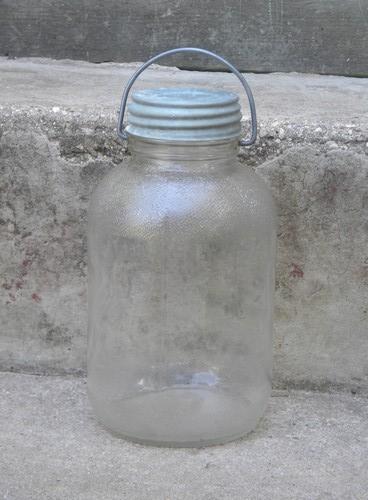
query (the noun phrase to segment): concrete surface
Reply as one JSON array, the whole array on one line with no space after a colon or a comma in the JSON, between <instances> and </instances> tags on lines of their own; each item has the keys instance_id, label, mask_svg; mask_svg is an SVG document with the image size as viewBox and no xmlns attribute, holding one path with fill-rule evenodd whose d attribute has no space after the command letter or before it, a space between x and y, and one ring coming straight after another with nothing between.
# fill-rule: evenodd
<instances>
[{"instance_id":1,"label":"concrete surface","mask_svg":"<svg viewBox=\"0 0 368 500\"><path fill-rule=\"evenodd\" d=\"M2 0L0 4L0 54L12 57L36 56L87 60L94 62L117 61L126 62L144 60L161 51L180 46L198 46L214 50L233 61L241 70L260 72L285 71L368 76L368 3L363 0L222 0L183 1L107 0L103 2L96 0L78 2L71 0ZM219 68L218 62L185 56L170 62L190 69Z\"/></svg>"},{"instance_id":2,"label":"concrete surface","mask_svg":"<svg viewBox=\"0 0 368 500\"><path fill-rule=\"evenodd\" d=\"M325 394L300 391L282 392L271 398L266 415L255 431L246 438L227 445L200 449L171 449L146 447L129 443L111 435L95 421L86 398L84 378L43 377L2 373L0 378L0 498L9 500L74 499L110 499L149 500L174 499L219 500L286 499L311 500L320 499L363 500L368 498L367 448L368 442L367 399L349 394Z\"/></svg>"},{"instance_id":3,"label":"concrete surface","mask_svg":"<svg viewBox=\"0 0 368 500\"><path fill-rule=\"evenodd\" d=\"M368 364L366 354L368 347L367 305L368 301L368 206L367 189L368 161L368 109L367 80L339 77L276 74L272 75L248 75L254 92L260 121L260 137L255 147L241 152L240 159L246 166L255 168L271 187L278 203L280 218L274 344L275 360L274 381L275 387L323 388L338 387L368 392ZM1 310L0 368L4 370L27 371L34 373L84 373L86 350L86 250L85 231L89 193L98 180L126 156L125 146L115 137L116 115L123 87L136 65L102 64L26 60L10 61L3 58L0 62L0 163L1 172L0 233L0 290ZM136 88L170 85L212 86L239 91L236 79L228 74L190 72L156 66L142 75Z\"/></svg>"}]
</instances>

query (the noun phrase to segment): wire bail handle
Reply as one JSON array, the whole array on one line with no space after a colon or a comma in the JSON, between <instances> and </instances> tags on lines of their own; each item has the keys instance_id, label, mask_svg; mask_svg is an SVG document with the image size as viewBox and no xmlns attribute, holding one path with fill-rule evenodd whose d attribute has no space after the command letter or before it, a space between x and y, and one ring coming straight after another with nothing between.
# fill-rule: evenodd
<instances>
[{"instance_id":1,"label":"wire bail handle","mask_svg":"<svg viewBox=\"0 0 368 500\"><path fill-rule=\"evenodd\" d=\"M119 137L125 140L128 138L123 122L129 94L132 87L136 80L145 69L160 59L167 56L179 53L188 52L203 54L211 57L217 60L226 66L234 74L238 77L247 95L250 109L251 119L251 136L247 139L240 139L240 146L250 146L256 141L257 135L257 122L255 102L252 92L249 85L241 73L229 62L220 56L208 50L199 48L187 47L182 47L165 51L153 57L143 64L132 76L129 80L125 88L122 96L118 122L117 132Z\"/></svg>"}]
</instances>

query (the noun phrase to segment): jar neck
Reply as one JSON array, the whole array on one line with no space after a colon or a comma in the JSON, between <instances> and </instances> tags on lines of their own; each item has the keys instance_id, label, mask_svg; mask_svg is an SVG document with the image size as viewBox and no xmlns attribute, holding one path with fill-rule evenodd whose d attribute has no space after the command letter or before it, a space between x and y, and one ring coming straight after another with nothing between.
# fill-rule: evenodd
<instances>
[{"instance_id":1,"label":"jar neck","mask_svg":"<svg viewBox=\"0 0 368 500\"><path fill-rule=\"evenodd\" d=\"M210 169L221 164L222 166L233 165L239 150L239 144L238 139L234 139L225 141L218 141L191 143L180 142L175 143L171 143L155 141L129 136L128 141L128 150L137 161L148 164L152 167L158 167L162 169L169 168L174 170L178 170L192 168L205 168Z\"/></svg>"}]
</instances>

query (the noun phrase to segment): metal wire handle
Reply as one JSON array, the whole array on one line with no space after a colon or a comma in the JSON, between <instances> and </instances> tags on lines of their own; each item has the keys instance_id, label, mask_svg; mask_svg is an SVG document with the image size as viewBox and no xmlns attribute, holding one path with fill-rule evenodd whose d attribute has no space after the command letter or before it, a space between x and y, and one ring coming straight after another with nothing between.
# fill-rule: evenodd
<instances>
[{"instance_id":1,"label":"metal wire handle","mask_svg":"<svg viewBox=\"0 0 368 500\"><path fill-rule=\"evenodd\" d=\"M256 141L257 135L257 121L255 103L252 92L247 82L241 73L230 63L220 56L208 50L199 48L186 47L169 50L161 53L151 58L136 71L129 80L125 88L122 96L117 129L118 136L123 139L127 139L128 136L124 129L123 121L125 113L129 93L135 81L146 68L160 59L167 56L179 53L186 52L198 53L210 56L222 63L234 74L238 77L247 95L251 114L251 135L249 139L240 139L240 145L245 146L250 146Z\"/></svg>"}]
</instances>

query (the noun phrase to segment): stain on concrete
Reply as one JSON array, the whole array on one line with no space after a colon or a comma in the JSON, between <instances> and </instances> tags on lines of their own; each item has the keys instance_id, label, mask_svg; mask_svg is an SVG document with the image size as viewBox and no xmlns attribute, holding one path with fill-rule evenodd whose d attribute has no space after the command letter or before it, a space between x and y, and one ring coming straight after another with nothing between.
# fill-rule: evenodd
<instances>
[{"instance_id":1,"label":"stain on concrete","mask_svg":"<svg viewBox=\"0 0 368 500\"><path fill-rule=\"evenodd\" d=\"M31 297L33 301L38 303L41 302L42 299L41 298L35 291L34 293L32 293Z\"/></svg>"},{"instance_id":2,"label":"stain on concrete","mask_svg":"<svg viewBox=\"0 0 368 500\"><path fill-rule=\"evenodd\" d=\"M46 344L53 346L63 346L64 350L71 346L71 335L67 328L64 326L56 324L51 319L43 310L40 314L38 325L40 332L41 337Z\"/></svg>"},{"instance_id":3,"label":"stain on concrete","mask_svg":"<svg viewBox=\"0 0 368 500\"><path fill-rule=\"evenodd\" d=\"M301 267L301 266L294 263L292 263L291 266L292 268L289 274L290 274L291 277L298 278L303 278L304 276L304 272Z\"/></svg>"}]
</instances>

